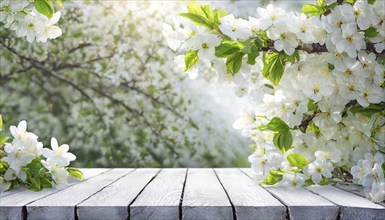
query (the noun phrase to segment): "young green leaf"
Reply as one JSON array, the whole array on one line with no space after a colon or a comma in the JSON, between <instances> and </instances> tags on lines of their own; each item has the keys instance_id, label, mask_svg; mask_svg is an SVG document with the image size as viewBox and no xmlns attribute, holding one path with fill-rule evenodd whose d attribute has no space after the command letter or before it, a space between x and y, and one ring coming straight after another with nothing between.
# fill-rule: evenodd
<instances>
[{"instance_id":1,"label":"young green leaf","mask_svg":"<svg viewBox=\"0 0 385 220\"><path fill-rule=\"evenodd\" d=\"M289 128L286 128L276 133L273 138L273 142L276 147L282 152L285 152L291 148L293 141L292 135Z\"/></svg>"},{"instance_id":2,"label":"young green leaf","mask_svg":"<svg viewBox=\"0 0 385 220\"><path fill-rule=\"evenodd\" d=\"M282 152L285 152L291 148L293 140L291 132L289 127L284 121L277 117L275 117L267 124L259 127L260 130L267 130L274 131L275 133L273 140L274 145Z\"/></svg>"},{"instance_id":3,"label":"young green leaf","mask_svg":"<svg viewBox=\"0 0 385 220\"><path fill-rule=\"evenodd\" d=\"M281 172L273 171L275 170L270 170L269 173L268 177L263 181L263 184L269 185L273 185L277 183L282 180L282 178L283 174Z\"/></svg>"},{"instance_id":4,"label":"young green leaf","mask_svg":"<svg viewBox=\"0 0 385 220\"><path fill-rule=\"evenodd\" d=\"M187 52L185 56L185 67L184 71L187 71L197 63L199 59L198 54L198 50L192 51L194 50L191 50Z\"/></svg>"},{"instance_id":5,"label":"young green leaf","mask_svg":"<svg viewBox=\"0 0 385 220\"><path fill-rule=\"evenodd\" d=\"M214 12L214 20L218 25L221 24L220 19L225 16L228 15L228 11L224 9L214 9L213 14Z\"/></svg>"},{"instance_id":6,"label":"young green leaf","mask_svg":"<svg viewBox=\"0 0 385 220\"><path fill-rule=\"evenodd\" d=\"M276 132L278 132L286 128L288 128L288 126L284 121L277 117L275 117L266 125L264 125L258 128L261 130L268 130Z\"/></svg>"},{"instance_id":7,"label":"young green leaf","mask_svg":"<svg viewBox=\"0 0 385 220\"><path fill-rule=\"evenodd\" d=\"M243 49L245 46L246 45L242 42L238 41L224 40L220 45L215 48L215 55L222 58L229 57Z\"/></svg>"},{"instance_id":8,"label":"young green leaf","mask_svg":"<svg viewBox=\"0 0 385 220\"><path fill-rule=\"evenodd\" d=\"M251 65L254 65L256 63L255 58L259 56L259 52L257 47L253 44L247 46L248 51L246 52L245 52L248 56L248 58L247 63ZM245 51L246 47L244 50Z\"/></svg>"},{"instance_id":9,"label":"young green leaf","mask_svg":"<svg viewBox=\"0 0 385 220\"><path fill-rule=\"evenodd\" d=\"M346 2L353 5L354 4L356 4L354 3L358 0L346 0Z\"/></svg>"},{"instance_id":10,"label":"young green leaf","mask_svg":"<svg viewBox=\"0 0 385 220\"><path fill-rule=\"evenodd\" d=\"M310 163L305 157L300 154L292 153L287 156L287 158L289 162L292 167L298 167L299 169L303 169L304 167Z\"/></svg>"},{"instance_id":11,"label":"young green leaf","mask_svg":"<svg viewBox=\"0 0 385 220\"><path fill-rule=\"evenodd\" d=\"M240 69L242 65L242 61L243 57L245 54L241 52L238 52L231 56L226 60L226 66L229 71L232 75L235 75Z\"/></svg>"},{"instance_id":12,"label":"young green leaf","mask_svg":"<svg viewBox=\"0 0 385 220\"><path fill-rule=\"evenodd\" d=\"M302 12L308 16L309 17L316 16L324 13L325 12L321 6L312 4L305 4L302 8Z\"/></svg>"},{"instance_id":13,"label":"young green leaf","mask_svg":"<svg viewBox=\"0 0 385 220\"><path fill-rule=\"evenodd\" d=\"M44 15L49 18L51 18L53 15L55 11L54 12L54 7L51 1L52 0L35 0L34 2L34 6L38 12Z\"/></svg>"},{"instance_id":14,"label":"young green leaf","mask_svg":"<svg viewBox=\"0 0 385 220\"><path fill-rule=\"evenodd\" d=\"M284 72L284 61L283 56L282 56L277 52L270 52L264 60L264 66L262 71L262 75L267 79L273 83L274 85L278 85L279 82Z\"/></svg>"},{"instance_id":15,"label":"young green leaf","mask_svg":"<svg viewBox=\"0 0 385 220\"><path fill-rule=\"evenodd\" d=\"M55 0L56 4L61 8L64 8L64 6L62 2L62 0Z\"/></svg>"},{"instance_id":16,"label":"young green leaf","mask_svg":"<svg viewBox=\"0 0 385 220\"><path fill-rule=\"evenodd\" d=\"M370 27L366 30L365 31L365 37L376 37L378 34L377 29L372 26Z\"/></svg>"},{"instance_id":17,"label":"young green leaf","mask_svg":"<svg viewBox=\"0 0 385 220\"><path fill-rule=\"evenodd\" d=\"M212 26L207 19L199 15L194 14L190 13L180 13L179 15L182 17L188 18L189 19L195 23L196 25L200 26L204 26L210 29L212 29Z\"/></svg>"},{"instance_id":18,"label":"young green leaf","mask_svg":"<svg viewBox=\"0 0 385 220\"><path fill-rule=\"evenodd\" d=\"M74 177L80 180L83 180L83 174L80 170L72 168L68 168L66 169L70 176Z\"/></svg>"}]
</instances>

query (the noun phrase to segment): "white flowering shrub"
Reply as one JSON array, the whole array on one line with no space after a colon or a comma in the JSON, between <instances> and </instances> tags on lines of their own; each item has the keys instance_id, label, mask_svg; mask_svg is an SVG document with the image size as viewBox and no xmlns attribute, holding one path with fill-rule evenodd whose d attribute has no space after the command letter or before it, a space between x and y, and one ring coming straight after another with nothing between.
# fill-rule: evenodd
<instances>
[{"instance_id":1,"label":"white flowering shrub","mask_svg":"<svg viewBox=\"0 0 385 220\"><path fill-rule=\"evenodd\" d=\"M88 1L74 1L66 4L62 12L62 36L44 43L36 42L30 44L10 29L0 27L0 79L1 83L0 104L1 114L6 118L8 124L14 124L23 119L28 119L29 127L38 134L43 142L49 141L51 136L60 137L61 141L69 144L73 153L79 158L70 165L78 167L215 167L242 165L247 164L248 142L239 133L231 128L235 116L231 115L231 106L237 102L235 96L225 88L217 90L216 86L207 83L212 77L196 81L193 86L186 78L179 66L174 64L174 54L170 51L162 33L161 21L171 22L177 11L182 10L188 2L180 2ZM204 91L202 87L212 90Z\"/></svg>"},{"instance_id":2,"label":"white flowering shrub","mask_svg":"<svg viewBox=\"0 0 385 220\"><path fill-rule=\"evenodd\" d=\"M305 4L300 12L289 12L269 4L266 8L257 8L254 14L247 19L237 18L225 10L211 9L209 5L202 6L196 2L191 2L188 7L188 11L180 14L180 19L164 25L164 33L168 40L169 46L178 53L177 60L183 61L185 71L194 78L210 70L216 72L218 78L232 82L238 95L248 95L249 102L245 109L244 116L234 123L234 128L239 129L254 142L255 152L248 157L258 183L270 185L301 186L315 184L341 183L362 185L367 196L374 201L379 202L385 199L384 159L385 147L385 92L384 88L385 62L385 3L380 0L317 0L315 4Z\"/></svg>"},{"instance_id":3,"label":"white flowering shrub","mask_svg":"<svg viewBox=\"0 0 385 220\"><path fill-rule=\"evenodd\" d=\"M28 42L45 42L49 39L54 39L62 35L61 29L55 25L59 20L61 15L60 11L55 12L54 4L63 9L62 0L2 0L0 3L0 22L4 23L4 27L14 31L17 37L25 37Z\"/></svg>"},{"instance_id":4,"label":"white flowering shrub","mask_svg":"<svg viewBox=\"0 0 385 220\"><path fill-rule=\"evenodd\" d=\"M3 125L2 118L0 114L0 152L1 156L0 165L0 191L7 191L22 186L35 191L39 191L45 188L60 187L67 185L69 181L76 179L81 180L83 176L82 172L76 169L67 167L71 161L75 160L76 156L68 152L69 146L65 144L59 146L55 137L51 139L51 149L43 147L43 143L38 141L38 136L31 132L27 132L27 122L23 120L17 126L10 126L10 131L12 139L7 138L2 129Z\"/></svg>"}]
</instances>

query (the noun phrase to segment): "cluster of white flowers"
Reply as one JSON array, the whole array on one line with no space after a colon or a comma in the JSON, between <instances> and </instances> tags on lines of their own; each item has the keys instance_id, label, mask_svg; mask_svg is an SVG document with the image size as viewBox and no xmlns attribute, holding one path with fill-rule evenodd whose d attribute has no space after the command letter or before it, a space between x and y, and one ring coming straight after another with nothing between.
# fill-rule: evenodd
<instances>
[{"instance_id":1,"label":"cluster of white flowers","mask_svg":"<svg viewBox=\"0 0 385 220\"><path fill-rule=\"evenodd\" d=\"M70 174L66 168L70 162L75 160L77 158L73 154L68 152L69 146L67 145L63 145L59 147L56 139L52 137L51 142L52 150L43 147L43 143L38 141L38 136L31 132L27 132L27 122L23 120L17 126L10 126L10 131L13 137L12 142L6 142L4 146L0 146L1 149L4 148L5 156L1 158L1 170L0 175L1 191L5 191L19 184L24 184L34 190L40 190L49 186L63 186L67 184ZM32 181L41 177L47 178L42 181L48 181L48 185L44 185L38 184L34 186ZM44 174L46 171L50 174L45 177ZM33 173L37 170L37 174Z\"/></svg>"},{"instance_id":2,"label":"cluster of white flowers","mask_svg":"<svg viewBox=\"0 0 385 220\"><path fill-rule=\"evenodd\" d=\"M4 27L15 31L17 37L26 37L27 41L31 43L35 41L38 42L45 42L49 39L54 39L62 35L62 31L59 27L55 25L59 20L62 13L58 11L50 18L40 13L35 9L33 5L33 1L25 0L4 0L0 2L0 22L4 23Z\"/></svg>"},{"instance_id":3,"label":"cluster of white flowers","mask_svg":"<svg viewBox=\"0 0 385 220\"><path fill-rule=\"evenodd\" d=\"M243 134L254 140L256 150L249 158L257 180L263 183L297 186L312 184L324 184L337 181L352 181L364 186L368 196L374 201L382 201L385 197L384 171L381 160L364 166L362 160L372 154L382 158L385 151L385 118L384 114L385 92L384 86L385 74L384 62L379 54L384 52L385 39L384 26L384 6L383 1L358 0L353 3L339 4L335 1L317 1L323 7L309 6L321 10L318 14L306 14L306 7L302 8L305 13L287 12L283 9L269 5L265 8L257 8L255 16L248 19L236 18L232 14L222 16L217 26L202 24L190 17L199 27L193 26L188 16L184 16L173 25L164 25L164 33L171 48L179 53L183 54L187 72L194 77L208 69L216 72L219 78L232 82L238 95L248 95L249 102L242 117L234 123L234 128L243 130ZM249 52L256 45L262 55L254 54L257 59L249 61L254 52ZM197 51L198 61L192 63L193 51ZM362 174L357 174L357 164ZM353 174L352 180L347 173Z\"/></svg>"},{"instance_id":4,"label":"cluster of white flowers","mask_svg":"<svg viewBox=\"0 0 385 220\"><path fill-rule=\"evenodd\" d=\"M385 191L384 184L385 186L384 173L382 167L385 159L383 154L377 152L374 156L370 153L365 153L365 159L359 159L357 166L353 166L351 170L354 178L354 183L364 186L364 191L367 196L372 198L377 201L381 201L385 196Z\"/></svg>"}]
</instances>

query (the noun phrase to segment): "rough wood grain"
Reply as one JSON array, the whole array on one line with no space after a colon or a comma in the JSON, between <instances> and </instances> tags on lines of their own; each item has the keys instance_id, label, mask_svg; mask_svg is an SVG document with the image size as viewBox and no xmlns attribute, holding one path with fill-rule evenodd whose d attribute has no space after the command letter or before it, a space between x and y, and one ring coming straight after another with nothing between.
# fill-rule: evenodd
<instances>
[{"instance_id":1,"label":"rough wood grain","mask_svg":"<svg viewBox=\"0 0 385 220\"><path fill-rule=\"evenodd\" d=\"M26 190L22 188L18 188L20 189L15 189L10 191L6 191L4 192L0 191L0 198L6 196L20 192Z\"/></svg>"},{"instance_id":2,"label":"rough wood grain","mask_svg":"<svg viewBox=\"0 0 385 220\"><path fill-rule=\"evenodd\" d=\"M339 188L346 191L362 197L366 198L366 197L363 191L363 187L362 186L348 185L350 186L346 185L337 184L335 187ZM385 207L385 202L378 202L380 203L376 203L379 204Z\"/></svg>"},{"instance_id":3,"label":"rough wood grain","mask_svg":"<svg viewBox=\"0 0 385 220\"><path fill-rule=\"evenodd\" d=\"M28 215L28 219L50 220L55 219L55 220L64 219L75 219L75 206L110 184L128 173L132 171L132 169L113 169L95 177L83 182L77 184L71 187L62 190L52 195L50 195L34 202L26 206Z\"/></svg>"},{"instance_id":4,"label":"rough wood grain","mask_svg":"<svg viewBox=\"0 0 385 220\"><path fill-rule=\"evenodd\" d=\"M105 188L101 191L95 194L77 206L77 212L79 219L125 219L129 216L128 207L130 204L138 195L143 189L159 171L159 169L137 169Z\"/></svg>"},{"instance_id":5,"label":"rough wood grain","mask_svg":"<svg viewBox=\"0 0 385 220\"><path fill-rule=\"evenodd\" d=\"M238 220L247 219L286 219L286 207L269 193L249 177L238 169L231 168L233 169L215 169L220 181L224 187L227 192L234 207L236 212L236 216Z\"/></svg>"},{"instance_id":6,"label":"rough wood grain","mask_svg":"<svg viewBox=\"0 0 385 220\"><path fill-rule=\"evenodd\" d=\"M182 219L233 219L232 207L226 194L223 188L217 178L215 174L213 169L189 169L188 172L185 187L184 195L182 205Z\"/></svg>"},{"instance_id":7,"label":"rough wood grain","mask_svg":"<svg viewBox=\"0 0 385 220\"><path fill-rule=\"evenodd\" d=\"M59 189L45 189L39 192L36 192L28 190L20 190L12 194L0 199L0 219L23 219L23 207L28 204L46 196L53 194L61 190ZM80 169L83 173L84 179L88 179L107 171L109 169ZM70 185L74 185L80 182L74 182Z\"/></svg>"},{"instance_id":8,"label":"rough wood grain","mask_svg":"<svg viewBox=\"0 0 385 220\"><path fill-rule=\"evenodd\" d=\"M143 191L138 197L130 206L130 220L139 219L179 219L179 206L187 170L188 169L163 169L156 177Z\"/></svg>"},{"instance_id":9,"label":"rough wood grain","mask_svg":"<svg viewBox=\"0 0 385 220\"><path fill-rule=\"evenodd\" d=\"M311 186L306 188L307 189L323 197L340 206L341 206L341 219L351 220L366 219L385 219L385 207L374 203L366 199L361 197L337 188L332 186Z\"/></svg>"},{"instance_id":10,"label":"rough wood grain","mask_svg":"<svg viewBox=\"0 0 385 220\"><path fill-rule=\"evenodd\" d=\"M296 219L336 219L338 215L339 207L335 205L329 201L302 188L282 187L266 187L266 189L275 196L288 207L289 216L291 220Z\"/></svg>"},{"instance_id":11,"label":"rough wood grain","mask_svg":"<svg viewBox=\"0 0 385 220\"><path fill-rule=\"evenodd\" d=\"M298 219L336 219L338 215L339 207L322 197L310 192L303 188L279 187L272 186L270 187L263 187L267 190L284 204L287 206L288 210L289 217L291 220ZM252 177L251 169L240 169L244 172L251 177Z\"/></svg>"}]
</instances>

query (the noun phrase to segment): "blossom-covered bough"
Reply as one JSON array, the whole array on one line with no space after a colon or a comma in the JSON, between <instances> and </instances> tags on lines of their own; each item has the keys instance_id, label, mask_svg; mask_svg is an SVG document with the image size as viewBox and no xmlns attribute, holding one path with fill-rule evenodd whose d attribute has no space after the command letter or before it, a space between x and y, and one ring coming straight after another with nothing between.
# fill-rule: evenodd
<instances>
[{"instance_id":1,"label":"blossom-covered bough","mask_svg":"<svg viewBox=\"0 0 385 220\"><path fill-rule=\"evenodd\" d=\"M215 85L208 84L203 80L195 86L187 82L173 61L174 56L164 39L159 21L171 21L173 13L183 9L187 3L116 1L74 1L66 3L59 22L63 35L45 43L35 42L31 44L10 29L0 27L0 79L1 83L0 104L1 113L8 123L15 123L22 119L28 119L29 125L39 136L43 142L47 142L53 136L70 145L72 151L79 158L70 165L81 167L207 167L230 166L238 161L244 162L249 149L239 148L248 142L231 129L232 121L225 107L221 107L222 101L212 101L213 92L201 91L200 86L215 89Z\"/></svg>"},{"instance_id":2,"label":"blossom-covered bough","mask_svg":"<svg viewBox=\"0 0 385 220\"><path fill-rule=\"evenodd\" d=\"M76 179L82 180L83 176L82 172L76 169L67 167L71 161L75 160L76 156L68 152L69 148L66 144L59 146L55 137L51 138L51 146L52 150L43 147L43 143L38 140L38 136L31 132L27 132L27 122L23 120L17 126L10 126L10 132L12 136L12 140L8 140L2 129L3 125L2 118L0 114L0 153L2 158L0 162L0 191L7 191L22 186L26 187L31 190L39 191L45 188L60 187L66 186L70 182Z\"/></svg>"},{"instance_id":3,"label":"blossom-covered bough","mask_svg":"<svg viewBox=\"0 0 385 220\"><path fill-rule=\"evenodd\" d=\"M385 60L385 3L379 0L317 0L315 4L307 4L303 6L302 13L291 12L269 5L265 8L257 8L255 15L247 20L235 17L224 10L211 10L209 5L201 5L194 1L189 4L187 12L179 14L181 18L172 25L164 24L164 33L171 48L179 53L178 60L184 60L185 71L194 77L208 69L215 71L220 79L232 81L240 95L248 95L249 103L245 110L244 116L234 123L234 127L242 130L244 135L250 137L254 142L255 151L249 158L257 181L263 184L273 185L300 186L315 184L321 185L334 183L362 185L368 198L377 202L385 200L384 158L385 150L385 92L384 88Z\"/></svg>"},{"instance_id":4,"label":"blossom-covered bough","mask_svg":"<svg viewBox=\"0 0 385 220\"><path fill-rule=\"evenodd\" d=\"M10 29L15 32L17 37L26 37L28 42L45 42L49 39L54 39L62 35L62 31L59 27L55 25L59 20L61 15L60 11L55 12L54 4L63 9L62 0L4 0L0 2L0 22L4 22L4 27Z\"/></svg>"}]
</instances>

